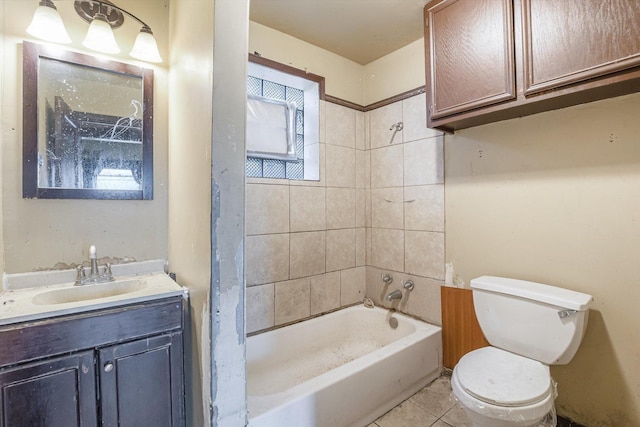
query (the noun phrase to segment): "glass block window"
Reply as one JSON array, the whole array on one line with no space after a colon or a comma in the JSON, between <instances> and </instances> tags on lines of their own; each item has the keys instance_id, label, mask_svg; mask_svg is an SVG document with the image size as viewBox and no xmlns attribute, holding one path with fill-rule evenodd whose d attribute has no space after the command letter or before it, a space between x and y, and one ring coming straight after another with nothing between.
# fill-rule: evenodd
<instances>
[{"instance_id":1,"label":"glass block window","mask_svg":"<svg viewBox=\"0 0 640 427\"><path fill-rule=\"evenodd\" d=\"M252 177L275 178L301 180L304 179L304 91L298 89L255 77L249 75L247 83L247 91L249 95L254 95L281 101L293 102L296 106L296 150L297 160L293 161L278 160L272 159L264 159L247 156L246 163L246 177Z\"/></svg>"}]
</instances>

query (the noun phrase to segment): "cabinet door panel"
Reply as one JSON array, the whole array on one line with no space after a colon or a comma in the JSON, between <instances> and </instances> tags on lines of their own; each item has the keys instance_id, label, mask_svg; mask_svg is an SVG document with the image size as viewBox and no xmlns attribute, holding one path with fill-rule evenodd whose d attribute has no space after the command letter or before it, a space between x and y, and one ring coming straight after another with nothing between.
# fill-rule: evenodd
<instances>
[{"instance_id":1,"label":"cabinet door panel","mask_svg":"<svg viewBox=\"0 0 640 427\"><path fill-rule=\"evenodd\" d=\"M95 378L93 351L23 365L0 371L0 402L1 414L0 427L87 427L97 425L97 416Z\"/></svg>"},{"instance_id":2,"label":"cabinet door panel","mask_svg":"<svg viewBox=\"0 0 640 427\"><path fill-rule=\"evenodd\" d=\"M101 403L103 426L138 427L182 426L184 421L184 406L182 367L182 334L174 333L113 346L100 350L99 357Z\"/></svg>"},{"instance_id":3,"label":"cabinet door panel","mask_svg":"<svg viewBox=\"0 0 640 427\"><path fill-rule=\"evenodd\" d=\"M515 82L513 27L513 12L511 0L445 0L425 9L425 16L428 33L428 48L430 65L428 69L431 98L430 103L430 117L434 119L516 98Z\"/></svg>"},{"instance_id":4,"label":"cabinet door panel","mask_svg":"<svg viewBox=\"0 0 640 427\"><path fill-rule=\"evenodd\" d=\"M579 0L550 1L546 0L523 0L523 33L525 48L524 62L525 70L525 94L528 95L599 77L640 65L640 2L625 0L603 0L598 2Z\"/></svg>"}]
</instances>

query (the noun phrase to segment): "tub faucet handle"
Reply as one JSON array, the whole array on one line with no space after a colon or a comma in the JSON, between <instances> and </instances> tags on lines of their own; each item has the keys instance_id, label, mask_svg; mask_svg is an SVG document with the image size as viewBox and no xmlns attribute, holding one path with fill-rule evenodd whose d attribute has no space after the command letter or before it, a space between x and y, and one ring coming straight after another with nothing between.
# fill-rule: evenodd
<instances>
[{"instance_id":1,"label":"tub faucet handle","mask_svg":"<svg viewBox=\"0 0 640 427\"><path fill-rule=\"evenodd\" d=\"M388 285L392 283L393 281L393 277L391 276L392 275L387 273L385 274L381 274L383 283L386 285Z\"/></svg>"},{"instance_id":2,"label":"tub faucet handle","mask_svg":"<svg viewBox=\"0 0 640 427\"><path fill-rule=\"evenodd\" d=\"M402 284L403 288L407 290L408 291L410 291L414 289L414 282L411 280L406 280L408 281L403 281Z\"/></svg>"}]
</instances>

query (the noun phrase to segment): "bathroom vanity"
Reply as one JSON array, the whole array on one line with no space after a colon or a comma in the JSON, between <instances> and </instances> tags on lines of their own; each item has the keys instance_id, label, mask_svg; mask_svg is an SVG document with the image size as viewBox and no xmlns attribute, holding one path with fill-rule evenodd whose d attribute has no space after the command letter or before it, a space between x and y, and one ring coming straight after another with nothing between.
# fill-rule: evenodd
<instances>
[{"instance_id":1,"label":"bathroom vanity","mask_svg":"<svg viewBox=\"0 0 640 427\"><path fill-rule=\"evenodd\" d=\"M187 311L186 292L174 283L176 290L153 295L149 298L136 298L135 294L94 298L91 302L102 301L97 309L90 304L71 313L0 325L0 426L29 426L44 425L48 427L99 426L184 426L183 330ZM0 299L3 306L21 303L18 297L28 291L15 291L8 300L6 293ZM50 304L60 307L74 305L79 302L65 301ZM67 288L81 293L85 287ZM29 296L29 300L38 300L36 296Z\"/></svg>"}]
</instances>

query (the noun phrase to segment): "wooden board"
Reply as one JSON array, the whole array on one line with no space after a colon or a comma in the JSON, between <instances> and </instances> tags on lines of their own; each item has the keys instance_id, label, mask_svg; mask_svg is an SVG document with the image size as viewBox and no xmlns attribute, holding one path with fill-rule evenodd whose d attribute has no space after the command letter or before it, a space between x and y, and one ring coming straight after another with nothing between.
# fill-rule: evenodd
<instances>
[{"instance_id":1,"label":"wooden board","mask_svg":"<svg viewBox=\"0 0 640 427\"><path fill-rule=\"evenodd\" d=\"M441 287L443 348L443 363L445 367L452 369L463 355L478 348L484 347L489 345L483 334L476 317L473 303L472 292L470 289L465 289L446 287Z\"/></svg>"}]
</instances>

